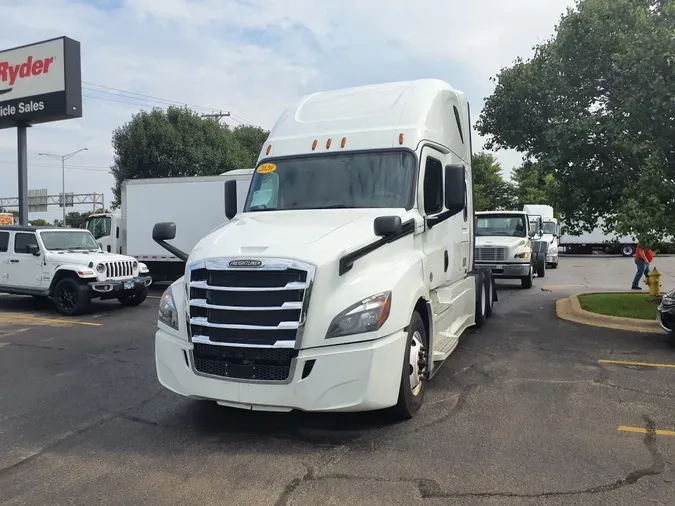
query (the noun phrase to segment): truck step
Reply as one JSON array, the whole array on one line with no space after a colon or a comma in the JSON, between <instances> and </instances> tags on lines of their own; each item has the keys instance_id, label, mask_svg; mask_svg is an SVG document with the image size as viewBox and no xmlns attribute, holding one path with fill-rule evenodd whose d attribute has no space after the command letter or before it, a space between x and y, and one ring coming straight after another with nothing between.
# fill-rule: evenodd
<instances>
[{"instance_id":1,"label":"truck step","mask_svg":"<svg viewBox=\"0 0 675 506\"><path fill-rule=\"evenodd\" d=\"M457 346L459 341L458 336L448 333L440 333L434 344L432 361L444 361L454 350Z\"/></svg>"}]
</instances>

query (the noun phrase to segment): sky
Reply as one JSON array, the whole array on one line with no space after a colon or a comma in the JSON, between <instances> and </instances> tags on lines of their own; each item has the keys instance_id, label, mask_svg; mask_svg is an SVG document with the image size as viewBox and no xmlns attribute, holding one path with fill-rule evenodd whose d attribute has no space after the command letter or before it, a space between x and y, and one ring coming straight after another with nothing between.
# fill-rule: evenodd
<instances>
[{"instance_id":1,"label":"sky","mask_svg":"<svg viewBox=\"0 0 675 506\"><path fill-rule=\"evenodd\" d=\"M108 170L113 161L112 131L130 120L136 111L185 103L201 113L228 111L233 115L225 120L231 125L254 124L269 130L283 110L308 93L356 85L431 77L443 79L469 96L474 122L495 85L489 80L517 57L531 57L533 46L550 38L559 19L572 0L343 0L337 3L301 0L0 0L0 50L65 35L82 43L83 117L35 126L28 130L28 189L47 189L50 195L61 193L61 161L37 153L63 155L84 147L89 148L66 162L66 193L104 193L107 207L112 198L113 179ZM17 196L16 129L0 130L0 198ZM508 177L511 168L520 164L521 158L517 152L503 151L495 153ZM30 219L60 218L61 208L51 207L48 213L30 213ZM484 141L473 131L474 153L481 149ZM85 212L92 208L78 205L70 210Z\"/></svg>"}]
</instances>

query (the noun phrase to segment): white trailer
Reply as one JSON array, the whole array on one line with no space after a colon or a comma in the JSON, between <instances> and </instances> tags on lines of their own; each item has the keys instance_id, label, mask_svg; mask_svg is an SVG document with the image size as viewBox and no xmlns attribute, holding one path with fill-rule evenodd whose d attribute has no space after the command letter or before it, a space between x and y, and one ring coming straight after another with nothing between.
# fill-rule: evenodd
<instances>
[{"instance_id":1,"label":"white trailer","mask_svg":"<svg viewBox=\"0 0 675 506\"><path fill-rule=\"evenodd\" d=\"M174 255L170 255L152 239L152 230L155 222L169 220L178 223L180 231L176 238L176 245L182 249L192 250L200 239L227 220L224 215L225 199L223 185L225 181L236 180L238 200L242 207L246 198L253 169L232 170L219 176L205 176L124 180L122 184L121 201L121 211L90 215L85 226L93 233L103 250L135 257L146 264L154 281L172 281L183 275L185 263Z\"/></svg>"},{"instance_id":2,"label":"white trailer","mask_svg":"<svg viewBox=\"0 0 675 506\"><path fill-rule=\"evenodd\" d=\"M568 254L586 254L591 253L596 250L602 250L608 253L610 252L611 243L618 243L620 252L623 256L629 257L635 254L637 243L637 239L633 236L626 235L620 236L614 232L605 233L602 228L605 220L599 219L595 228L590 232L584 232L578 235L571 235L567 233L563 223L559 249L560 251Z\"/></svg>"},{"instance_id":3,"label":"white trailer","mask_svg":"<svg viewBox=\"0 0 675 506\"><path fill-rule=\"evenodd\" d=\"M182 231L164 215L152 235L164 248L186 259L185 276L175 281L161 296L155 345L156 370L160 384L179 395L248 410L337 412L391 409L397 417L410 418L421 408L428 379L433 377L470 327L481 327L490 314L496 291L490 269L477 268L474 259L474 217L471 160L471 123L467 96L441 80L427 79L321 92L303 98L279 117L262 149L243 211L239 213L233 181L225 182L228 223L209 234L189 254L168 243Z\"/></svg>"}]
</instances>

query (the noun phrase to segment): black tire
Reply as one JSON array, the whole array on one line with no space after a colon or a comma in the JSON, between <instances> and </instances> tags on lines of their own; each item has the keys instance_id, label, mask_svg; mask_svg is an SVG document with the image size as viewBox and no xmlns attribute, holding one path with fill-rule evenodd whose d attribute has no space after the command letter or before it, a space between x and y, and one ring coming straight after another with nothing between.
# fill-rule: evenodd
<instances>
[{"instance_id":1,"label":"black tire","mask_svg":"<svg viewBox=\"0 0 675 506\"><path fill-rule=\"evenodd\" d=\"M529 273L527 276L521 278L521 284L522 288L528 289L532 288L533 284L533 268L530 264Z\"/></svg>"},{"instance_id":2,"label":"black tire","mask_svg":"<svg viewBox=\"0 0 675 506\"><path fill-rule=\"evenodd\" d=\"M490 270L485 276L485 281L484 288L487 296L486 318L490 318L493 312L494 300L494 279Z\"/></svg>"},{"instance_id":3,"label":"black tire","mask_svg":"<svg viewBox=\"0 0 675 506\"><path fill-rule=\"evenodd\" d=\"M123 305L128 307L140 305L147 297L148 293L148 287L144 287L141 289L137 289L130 293L125 293L117 297L118 301Z\"/></svg>"},{"instance_id":4,"label":"black tire","mask_svg":"<svg viewBox=\"0 0 675 506\"><path fill-rule=\"evenodd\" d=\"M625 257L630 257L634 255L635 253L635 248L633 245L629 244L623 244L625 245L621 245L621 255Z\"/></svg>"},{"instance_id":5,"label":"black tire","mask_svg":"<svg viewBox=\"0 0 675 506\"><path fill-rule=\"evenodd\" d=\"M422 362L421 372L428 373L430 359L428 347L428 337L421 317L418 312L414 312L410 322L401 371L401 377L397 404L390 410L393 418L400 420L407 420L412 418L418 412L422 405L427 383L426 375L423 376L416 392L414 394L411 387L411 375L413 371L413 367L411 364L411 349L414 343L419 339L421 346L416 345L421 353L418 352L418 368Z\"/></svg>"},{"instance_id":6,"label":"black tire","mask_svg":"<svg viewBox=\"0 0 675 506\"><path fill-rule=\"evenodd\" d=\"M558 265L558 263L551 263L550 265L551 269L557 269Z\"/></svg>"},{"instance_id":7,"label":"black tire","mask_svg":"<svg viewBox=\"0 0 675 506\"><path fill-rule=\"evenodd\" d=\"M481 272L479 272L479 276L482 278L478 284L477 288L475 308L475 326L479 329L483 327L487 319L486 310L488 304L484 278L487 277Z\"/></svg>"},{"instance_id":8,"label":"black tire","mask_svg":"<svg viewBox=\"0 0 675 506\"><path fill-rule=\"evenodd\" d=\"M57 283L53 291L52 299L58 312L64 315L73 316L81 314L87 311L90 307L91 299L86 286L82 285L72 278L64 278Z\"/></svg>"},{"instance_id":9,"label":"black tire","mask_svg":"<svg viewBox=\"0 0 675 506\"><path fill-rule=\"evenodd\" d=\"M537 258L536 265L536 269L537 277L541 278L545 277L546 269L546 264L545 257L540 253Z\"/></svg>"}]
</instances>

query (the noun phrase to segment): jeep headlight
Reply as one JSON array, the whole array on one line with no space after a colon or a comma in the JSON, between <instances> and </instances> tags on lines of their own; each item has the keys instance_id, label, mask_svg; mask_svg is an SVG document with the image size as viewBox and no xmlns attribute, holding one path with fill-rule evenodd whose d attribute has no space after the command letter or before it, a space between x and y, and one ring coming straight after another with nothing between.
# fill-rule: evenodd
<instances>
[{"instance_id":1,"label":"jeep headlight","mask_svg":"<svg viewBox=\"0 0 675 506\"><path fill-rule=\"evenodd\" d=\"M529 258L530 254L530 252L528 251L521 251L523 252L519 252L514 255L514 258L521 259L525 259Z\"/></svg>"},{"instance_id":2,"label":"jeep headlight","mask_svg":"<svg viewBox=\"0 0 675 506\"><path fill-rule=\"evenodd\" d=\"M138 264L139 272L144 274L149 272L149 270L146 264L142 262L139 262Z\"/></svg>"},{"instance_id":3,"label":"jeep headlight","mask_svg":"<svg viewBox=\"0 0 675 506\"><path fill-rule=\"evenodd\" d=\"M96 266L96 271L101 274L105 273L106 269L106 265L103 263L98 263Z\"/></svg>"},{"instance_id":4,"label":"jeep headlight","mask_svg":"<svg viewBox=\"0 0 675 506\"><path fill-rule=\"evenodd\" d=\"M375 331L379 330L386 321L390 313L391 305L391 291L376 294L366 298L349 307L334 318L327 331L326 338L332 338Z\"/></svg>"},{"instance_id":5,"label":"jeep headlight","mask_svg":"<svg viewBox=\"0 0 675 506\"><path fill-rule=\"evenodd\" d=\"M168 326L176 330L179 330L178 312L175 303L171 285L164 292L161 297L159 305L158 320Z\"/></svg>"},{"instance_id":6,"label":"jeep headlight","mask_svg":"<svg viewBox=\"0 0 675 506\"><path fill-rule=\"evenodd\" d=\"M135 259L132 263L132 268L134 269L138 268L139 264Z\"/></svg>"}]
</instances>

